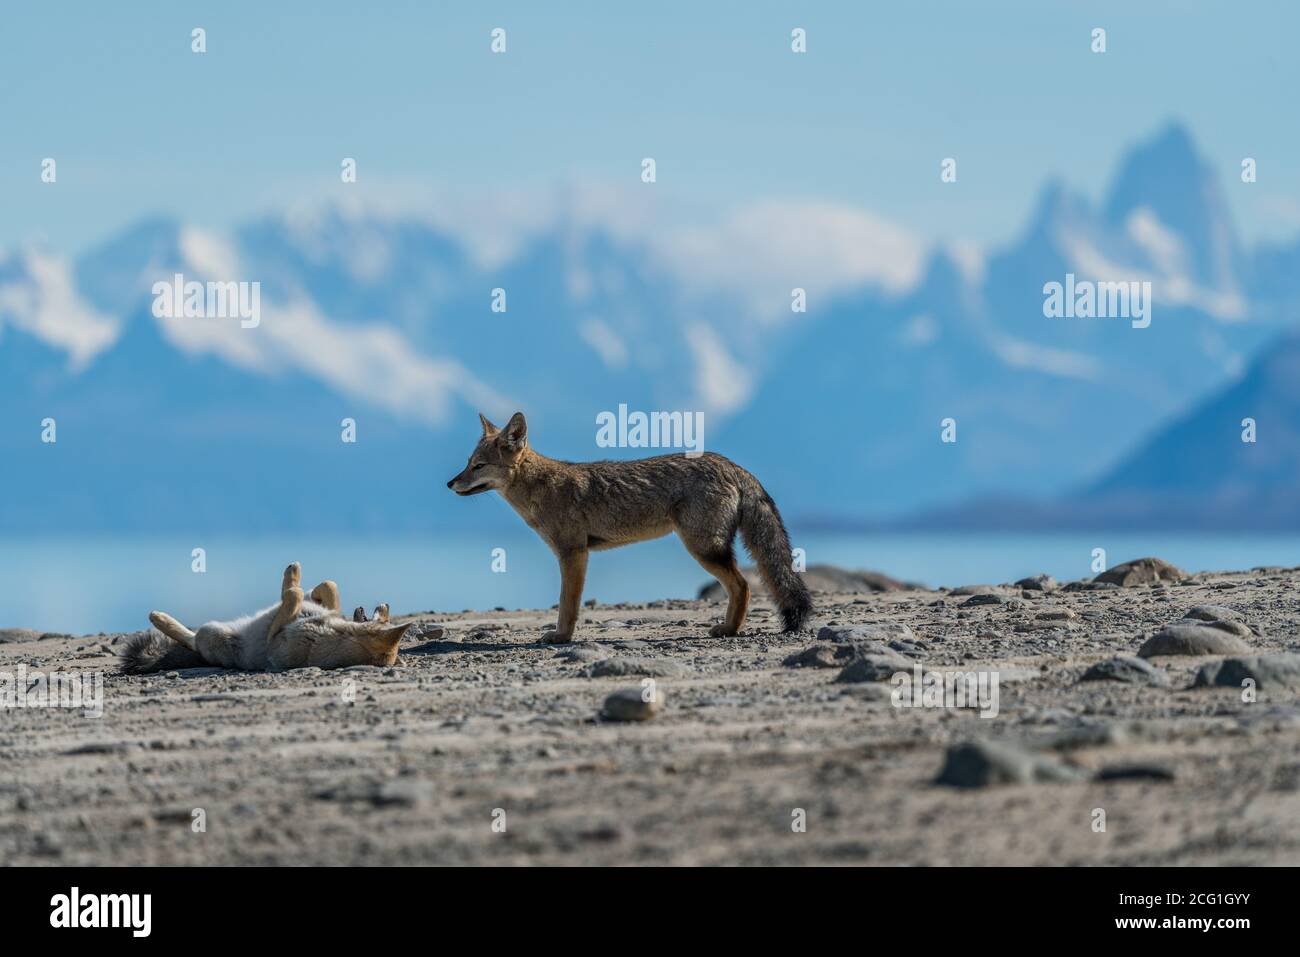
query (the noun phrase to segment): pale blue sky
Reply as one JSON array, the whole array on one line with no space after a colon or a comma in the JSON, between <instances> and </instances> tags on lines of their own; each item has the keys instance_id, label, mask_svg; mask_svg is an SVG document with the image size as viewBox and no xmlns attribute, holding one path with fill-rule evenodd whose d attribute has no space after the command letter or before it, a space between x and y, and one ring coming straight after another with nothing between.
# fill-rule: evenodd
<instances>
[{"instance_id":1,"label":"pale blue sky","mask_svg":"<svg viewBox=\"0 0 1300 957\"><path fill-rule=\"evenodd\" d=\"M436 193L546 192L561 184L638 184L640 157L657 158L660 188L680 207L704 209L773 198L825 199L867 209L932 240L1002 241L1018 230L1044 180L1055 174L1096 196L1123 149L1175 117L1184 121L1222 178L1244 236L1289 236L1300 230L1300 126L1294 122L1300 71L1293 49L1300 13L1295 3L1150 0L1139 2L1050 2L586 3L139 2L10 5L0 35L0 250L31 239L72 254L143 215L158 212L219 229L278 206L340 195L339 160L352 155L360 164L362 192L419 205ZM1236 170L1246 154L1259 160L1259 184L1240 185ZM937 164L947 155L960 162L956 187L940 185ZM498 25L509 31L506 55L489 54L489 31ZM40 160L49 155L59 162L56 187L39 183ZM792 55L788 36L795 25L808 29L808 54ZM1092 27L1108 29L1108 53L1089 52ZM208 53L190 53L190 29L207 28Z\"/></svg>"}]
</instances>

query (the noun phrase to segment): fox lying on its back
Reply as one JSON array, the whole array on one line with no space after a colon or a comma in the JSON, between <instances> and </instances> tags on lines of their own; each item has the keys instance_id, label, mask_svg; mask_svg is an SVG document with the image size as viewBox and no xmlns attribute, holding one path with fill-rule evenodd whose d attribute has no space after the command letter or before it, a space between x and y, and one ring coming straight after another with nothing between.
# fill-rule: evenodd
<instances>
[{"instance_id":1,"label":"fox lying on its back","mask_svg":"<svg viewBox=\"0 0 1300 957\"><path fill-rule=\"evenodd\" d=\"M516 413L501 430L481 415L482 435L464 470L447 483L455 493L468 496L495 489L546 542L559 559L562 582L556 629L543 636L543 641L570 642L577 620L589 552L661 537L675 531L691 555L725 586L730 599L725 620L711 630L713 636L735 636L744 625L750 595L748 583L736 564L733 543L739 531L777 604L787 631L802 629L813 608L809 592L793 567L789 538L774 501L754 476L730 460L710 452L694 458L678 454L633 461L562 462L540 455L529 446L527 426L523 413Z\"/></svg>"},{"instance_id":2,"label":"fox lying on its back","mask_svg":"<svg viewBox=\"0 0 1300 957\"><path fill-rule=\"evenodd\" d=\"M396 659L400 639L411 623L389 626L387 605L377 607L374 619L368 621L359 607L350 621L341 615L338 587L332 580L318 584L307 601L300 586L301 568L295 561L284 572L280 603L257 612L228 622L210 621L193 632L165 613L155 611L148 616L158 632L135 637L121 654L125 674L137 674L207 665L246 670L278 671L311 666L327 669L359 665L392 665Z\"/></svg>"}]
</instances>

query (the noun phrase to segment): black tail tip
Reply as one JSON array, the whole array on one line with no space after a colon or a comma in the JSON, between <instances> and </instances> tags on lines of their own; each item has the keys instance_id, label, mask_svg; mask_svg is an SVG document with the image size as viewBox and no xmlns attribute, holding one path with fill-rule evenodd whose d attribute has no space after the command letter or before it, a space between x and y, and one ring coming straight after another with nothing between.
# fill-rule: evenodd
<instances>
[{"instance_id":1,"label":"black tail tip","mask_svg":"<svg viewBox=\"0 0 1300 957\"><path fill-rule=\"evenodd\" d=\"M127 675L139 675L201 666L205 663L201 656L153 630L132 635L128 638L120 654L121 673Z\"/></svg>"},{"instance_id":2,"label":"black tail tip","mask_svg":"<svg viewBox=\"0 0 1300 957\"><path fill-rule=\"evenodd\" d=\"M813 612L813 605L811 597L808 591L804 590L781 605L781 612L784 624L783 631L787 632L798 631L802 629Z\"/></svg>"},{"instance_id":3,"label":"black tail tip","mask_svg":"<svg viewBox=\"0 0 1300 957\"><path fill-rule=\"evenodd\" d=\"M144 632L128 638L120 654L121 673L129 675L147 674L156 671L160 662L168 650L166 646L167 639L155 632Z\"/></svg>"}]
</instances>

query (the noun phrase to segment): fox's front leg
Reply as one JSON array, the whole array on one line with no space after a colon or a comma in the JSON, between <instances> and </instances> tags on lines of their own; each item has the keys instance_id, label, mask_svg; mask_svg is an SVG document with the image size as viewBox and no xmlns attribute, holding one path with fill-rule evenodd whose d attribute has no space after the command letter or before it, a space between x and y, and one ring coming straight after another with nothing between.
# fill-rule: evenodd
<instances>
[{"instance_id":1,"label":"fox's front leg","mask_svg":"<svg viewBox=\"0 0 1300 957\"><path fill-rule=\"evenodd\" d=\"M311 592L309 597L313 602L333 611L341 611L341 602L339 590L337 584L331 580L326 580L317 585Z\"/></svg>"},{"instance_id":2,"label":"fox's front leg","mask_svg":"<svg viewBox=\"0 0 1300 957\"><path fill-rule=\"evenodd\" d=\"M584 547L559 551L562 585L558 611L557 628L543 635L542 641L561 643L571 641L578 617L588 560L588 550Z\"/></svg>"},{"instance_id":3,"label":"fox's front leg","mask_svg":"<svg viewBox=\"0 0 1300 957\"><path fill-rule=\"evenodd\" d=\"M301 609L304 597L301 587L301 568L299 563L294 562L285 569L282 582L281 604L276 613L268 630L266 639L269 643L283 627L296 618Z\"/></svg>"}]
</instances>

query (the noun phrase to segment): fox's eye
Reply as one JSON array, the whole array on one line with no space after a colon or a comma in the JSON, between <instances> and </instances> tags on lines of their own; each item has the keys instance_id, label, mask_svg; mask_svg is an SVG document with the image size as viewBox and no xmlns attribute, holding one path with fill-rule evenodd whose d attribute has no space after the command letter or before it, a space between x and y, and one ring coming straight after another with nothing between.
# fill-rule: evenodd
<instances>
[{"instance_id":1,"label":"fox's eye","mask_svg":"<svg viewBox=\"0 0 1300 957\"><path fill-rule=\"evenodd\" d=\"M486 463L477 463L472 467L472 471L477 471L484 467Z\"/></svg>"}]
</instances>

